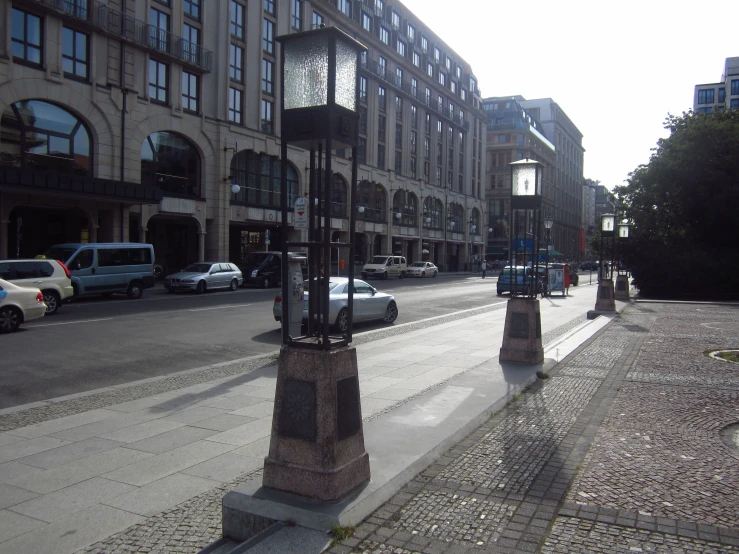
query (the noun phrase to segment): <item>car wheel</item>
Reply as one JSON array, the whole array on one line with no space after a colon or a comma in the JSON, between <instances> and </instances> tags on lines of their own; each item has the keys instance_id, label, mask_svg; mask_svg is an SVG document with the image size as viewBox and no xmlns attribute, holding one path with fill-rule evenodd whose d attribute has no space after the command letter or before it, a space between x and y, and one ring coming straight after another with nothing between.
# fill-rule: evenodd
<instances>
[{"instance_id":1,"label":"car wheel","mask_svg":"<svg viewBox=\"0 0 739 554\"><path fill-rule=\"evenodd\" d=\"M232 291L236 291L238 287L238 280L234 278L231 282L230 285L230 290Z\"/></svg>"},{"instance_id":2,"label":"car wheel","mask_svg":"<svg viewBox=\"0 0 739 554\"><path fill-rule=\"evenodd\" d=\"M61 300L58 294L54 291L42 291L43 296L46 307L45 315L51 315L57 312L61 304Z\"/></svg>"},{"instance_id":3,"label":"car wheel","mask_svg":"<svg viewBox=\"0 0 739 554\"><path fill-rule=\"evenodd\" d=\"M499 289L497 292L497 296L502 296L502 293Z\"/></svg>"},{"instance_id":4,"label":"car wheel","mask_svg":"<svg viewBox=\"0 0 739 554\"><path fill-rule=\"evenodd\" d=\"M433 275L433 278L436 278L438 274L438 271L435 271Z\"/></svg>"},{"instance_id":5,"label":"car wheel","mask_svg":"<svg viewBox=\"0 0 739 554\"><path fill-rule=\"evenodd\" d=\"M383 272L382 278L383 280L387 280L388 278L388 274L386 271L384 274Z\"/></svg>"},{"instance_id":6,"label":"car wheel","mask_svg":"<svg viewBox=\"0 0 739 554\"><path fill-rule=\"evenodd\" d=\"M142 287L140 282L134 281L128 286L127 294L130 299L138 299L142 297L143 291Z\"/></svg>"},{"instance_id":7,"label":"car wheel","mask_svg":"<svg viewBox=\"0 0 739 554\"><path fill-rule=\"evenodd\" d=\"M383 320L386 323L391 324L397 319L398 315L398 311L396 303L392 300L387 306Z\"/></svg>"},{"instance_id":8,"label":"car wheel","mask_svg":"<svg viewBox=\"0 0 739 554\"><path fill-rule=\"evenodd\" d=\"M339 312L336 320L334 326L337 331L341 333L345 333L348 329L348 320L349 316L347 308L342 308Z\"/></svg>"},{"instance_id":9,"label":"car wheel","mask_svg":"<svg viewBox=\"0 0 739 554\"><path fill-rule=\"evenodd\" d=\"M0 333L12 332L17 330L20 326L22 315L15 307L7 306L0 309Z\"/></svg>"},{"instance_id":10,"label":"car wheel","mask_svg":"<svg viewBox=\"0 0 739 554\"><path fill-rule=\"evenodd\" d=\"M270 282L268 277L265 277L262 282L262 288L266 289L270 287Z\"/></svg>"},{"instance_id":11,"label":"car wheel","mask_svg":"<svg viewBox=\"0 0 739 554\"><path fill-rule=\"evenodd\" d=\"M206 283L204 280L200 280L202 281L199 281L196 288L196 292L197 294L201 294L205 292L207 287Z\"/></svg>"}]
</instances>

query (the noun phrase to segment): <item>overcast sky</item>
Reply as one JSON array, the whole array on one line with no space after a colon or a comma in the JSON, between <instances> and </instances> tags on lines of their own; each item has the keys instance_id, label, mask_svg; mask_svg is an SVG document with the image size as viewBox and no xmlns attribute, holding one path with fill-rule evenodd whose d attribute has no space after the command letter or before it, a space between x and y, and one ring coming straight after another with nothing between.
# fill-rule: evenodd
<instances>
[{"instance_id":1,"label":"overcast sky","mask_svg":"<svg viewBox=\"0 0 739 554\"><path fill-rule=\"evenodd\" d=\"M694 84L719 82L723 71L725 58L739 56L738 22L739 18L739 0L718 0L702 3L679 2L664 0L625 0L607 3L602 0L529 0L520 3L498 0L401 0L416 16L471 65L484 97L521 95L528 99L552 97L583 134L584 158L584 177L598 180L610 189L621 184L638 165L649 161L650 151L660 137L668 136L662 125L668 113L679 114L692 108Z\"/></svg>"}]
</instances>

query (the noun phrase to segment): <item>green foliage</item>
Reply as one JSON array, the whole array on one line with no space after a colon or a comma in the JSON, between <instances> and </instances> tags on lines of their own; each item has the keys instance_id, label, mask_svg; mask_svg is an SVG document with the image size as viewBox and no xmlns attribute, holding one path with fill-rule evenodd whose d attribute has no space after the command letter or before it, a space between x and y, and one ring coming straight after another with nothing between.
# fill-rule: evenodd
<instances>
[{"instance_id":1,"label":"green foliage","mask_svg":"<svg viewBox=\"0 0 739 554\"><path fill-rule=\"evenodd\" d=\"M626 210L627 216L633 223L631 237L623 255L643 296L709 298L739 297L739 258L736 249L739 234L739 109L713 114L685 113L681 116L668 116L665 127L672 132L668 138L660 139L647 165L640 166L630 174L627 185L615 189Z\"/></svg>"},{"instance_id":2,"label":"green foliage","mask_svg":"<svg viewBox=\"0 0 739 554\"><path fill-rule=\"evenodd\" d=\"M355 529L353 526L347 526L343 527L339 525L334 525L332 528L330 533L333 538L332 539L331 545L334 546L338 543L343 541L353 536Z\"/></svg>"}]
</instances>

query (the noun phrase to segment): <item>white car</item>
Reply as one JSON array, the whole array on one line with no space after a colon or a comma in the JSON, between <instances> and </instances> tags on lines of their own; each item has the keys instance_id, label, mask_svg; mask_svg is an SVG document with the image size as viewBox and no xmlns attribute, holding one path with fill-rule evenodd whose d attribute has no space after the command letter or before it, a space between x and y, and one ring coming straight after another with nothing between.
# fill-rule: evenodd
<instances>
[{"instance_id":1,"label":"white car","mask_svg":"<svg viewBox=\"0 0 739 554\"><path fill-rule=\"evenodd\" d=\"M431 262L415 262L409 266L405 274L410 277L437 277L438 273L438 267Z\"/></svg>"},{"instance_id":2,"label":"white car","mask_svg":"<svg viewBox=\"0 0 739 554\"><path fill-rule=\"evenodd\" d=\"M22 323L43 317L47 309L43 294L39 289L20 287L0 278L0 333L16 331Z\"/></svg>"}]
</instances>

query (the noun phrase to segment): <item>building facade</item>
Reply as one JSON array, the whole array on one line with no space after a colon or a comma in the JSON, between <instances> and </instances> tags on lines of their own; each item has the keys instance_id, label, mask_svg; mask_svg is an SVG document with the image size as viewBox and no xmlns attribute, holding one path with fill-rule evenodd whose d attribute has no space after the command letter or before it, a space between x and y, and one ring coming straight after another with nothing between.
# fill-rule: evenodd
<instances>
[{"instance_id":1,"label":"building facade","mask_svg":"<svg viewBox=\"0 0 739 554\"><path fill-rule=\"evenodd\" d=\"M594 255L589 245L590 240L598 227L596 225L596 190L600 182L592 179L584 179L582 195L582 215L581 226L585 231L585 244L582 256L582 260L592 260Z\"/></svg>"},{"instance_id":2,"label":"building facade","mask_svg":"<svg viewBox=\"0 0 739 554\"><path fill-rule=\"evenodd\" d=\"M725 58L724 70L720 82L707 84L702 84L694 86L694 91L693 112L711 113L714 111L722 111L726 109L739 109L739 57Z\"/></svg>"},{"instance_id":3,"label":"building facade","mask_svg":"<svg viewBox=\"0 0 739 554\"><path fill-rule=\"evenodd\" d=\"M489 230L486 254L490 260L508 260L510 238L514 235L522 237L533 229L519 228L517 233L511 232L510 224L511 170L509 164L514 161L529 159L541 162L543 166L542 191L542 210L543 218L554 213L555 200L553 182L556 165L556 153L554 145L545 137L541 126L521 104L524 98L520 96L487 98L483 100L483 107L488 118L487 131L486 171L487 178L486 190L489 218L488 222Z\"/></svg>"},{"instance_id":4,"label":"building facade","mask_svg":"<svg viewBox=\"0 0 739 554\"><path fill-rule=\"evenodd\" d=\"M349 209L357 209L357 252L360 260L379 253L400 253L412 260L428 257L446 269L461 268L484 247L481 160L485 139L479 93L471 68L399 2L375 0L222 0L206 3L200 0L0 0L0 13L9 23L0 29L0 258L34 256L58 242L134 241L154 243L157 260L167 272L202 259L239 261L250 251L278 248L284 232L293 240L306 240L279 212L281 194L287 193L290 206L297 195L307 195L308 163L305 151L290 147L287 191L283 191L280 177L279 48L275 36L334 24L370 48L362 60L358 199L350 206L347 192L351 176L349 152L337 151L329 190L332 200L332 238L346 243L349 237Z\"/></svg>"}]
</instances>

